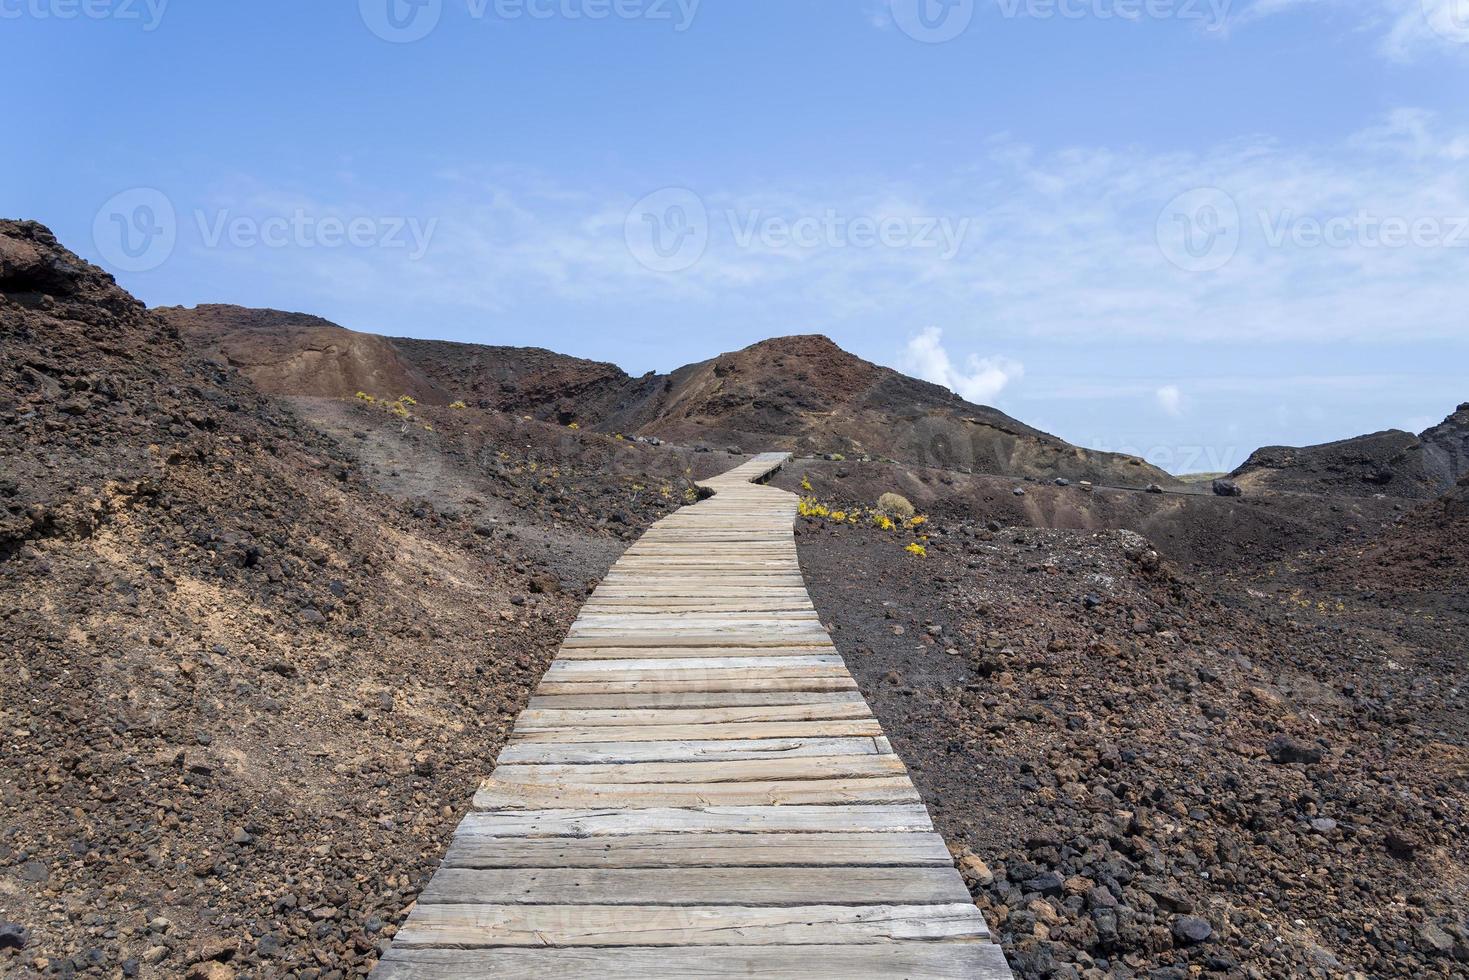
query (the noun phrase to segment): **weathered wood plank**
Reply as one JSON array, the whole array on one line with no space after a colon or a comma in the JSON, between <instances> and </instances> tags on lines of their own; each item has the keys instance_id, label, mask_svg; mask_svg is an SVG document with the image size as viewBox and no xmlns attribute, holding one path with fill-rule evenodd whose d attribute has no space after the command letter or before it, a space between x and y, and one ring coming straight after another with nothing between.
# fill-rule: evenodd
<instances>
[{"instance_id":1,"label":"weathered wood plank","mask_svg":"<svg viewBox=\"0 0 1469 980\"><path fill-rule=\"evenodd\" d=\"M606 741L676 741L691 740L878 736L883 733L876 719L795 722L769 722L742 724L605 727L592 730L582 728L519 730L512 735L512 743L549 742L560 743Z\"/></svg>"},{"instance_id":2,"label":"weathered wood plank","mask_svg":"<svg viewBox=\"0 0 1469 980\"><path fill-rule=\"evenodd\" d=\"M744 658L799 657L821 656L834 657L840 656L834 648L811 645L802 647L605 647L576 648L563 650L558 661L643 659L647 660L736 657Z\"/></svg>"},{"instance_id":3,"label":"weathered wood plank","mask_svg":"<svg viewBox=\"0 0 1469 980\"><path fill-rule=\"evenodd\" d=\"M627 835L611 837L493 837L471 832L457 833L443 861L446 867L487 868L582 868L895 866L953 868L953 860L942 839L935 833L883 833L880 838L870 833L815 832L811 833L668 833Z\"/></svg>"},{"instance_id":4,"label":"weathered wood plank","mask_svg":"<svg viewBox=\"0 0 1469 980\"><path fill-rule=\"evenodd\" d=\"M571 676L594 673L617 674L632 674L640 672L667 676L667 672L684 671L712 672L733 671L742 675L757 671L767 676L805 676L839 676L847 671L840 655L815 655L804 657L733 657L711 656L672 658L621 658L610 660L556 660L544 676L549 679L563 680Z\"/></svg>"},{"instance_id":5,"label":"weathered wood plank","mask_svg":"<svg viewBox=\"0 0 1469 980\"><path fill-rule=\"evenodd\" d=\"M492 778L497 782L572 785L587 783L656 784L675 783L743 783L786 780L839 779L901 775L907 771L896 755L868 752L849 755L799 756L792 758L774 758L656 761L553 763L499 763Z\"/></svg>"},{"instance_id":6,"label":"weathered wood plank","mask_svg":"<svg viewBox=\"0 0 1469 980\"><path fill-rule=\"evenodd\" d=\"M627 632L568 637L563 645L564 649L600 647L704 647L723 648L810 646L821 650L831 649L831 644L825 633L811 635L810 641L796 640L792 636L767 631L751 632L732 634L688 633Z\"/></svg>"},{"instance_id":7,"label":"weathered wood plank","mask_svg":"<svg viewBox=\"0 0 1469 980\"><path fill-rule=\"evenodd\" d=\"M474 795L473 804L477 809L533 809L598 807L641 808L688 807L708 805L749 806L773 806L858 803L866 804L915 802L920 798L908 777L794 780L734 783L568 783L548 785L503 782L491 776Z\"/></svg>"},{"instance_id":8,"label":"weathered wood plank","mask_svg":"<svg viewBox=\"0 0 1469 980\"><path fill-rule=\"evenodd\" d=\"M679 689L668 685L712 685L727 682L743 682L749 685L739 689L758 690L761 683L792 682L802 684L834 683L843 684L852 678L844 666L835 664L793 664L785 658L770 658L733 667L696 660L686 661L637 660L614 663L600 661L601 667L591 671L571 669L571 664L553 664L540 689L549 692L556 685L597 683L604 690L612 690L608 685L645 683L665 685L666 690ZM719 689L707 686L692 686L683 689L696 690Z\"/></svg>"},{"instance_id":9,"label":"weathered wood plank","mask_svg":"<svg viewBox=\"0 0 1469 980\"><path fill-rule=\"evenodd\" d=\"M663 692L665 693L540 695L531 698L528 707L536 709L678 708L704 708L825 703L854 703L863 699L856 691L813 692L807 691L731 692L684 692Z\"/></svg>"},{"instance_id":10,"label":"weathered wood plank","mask_svg":"<svg viewBox=\"0 0 1469 980\"><path fill-rule=\"evenodd\" d=\"M493 896L498 904L693 906L729 905L771 907L834 904L845 906L971 903L969 894L955 868L909 867L844 867L710 868L643 869L484 869L442 868L418 899L424 904L478 904Z\"/></svg>"},{"instance_id":11,"label":"weathered wood plank","mask_svg":"<svg viewBox=\"0 0 1469 980\"><path fill-rule=\"evenodd\" d=\"M918 803L893 805L703 806L614 810L590 808L569 808L532 811L480 812L466 815L457 832L461 835L501 837L595 837L657 833L735 833L746 834L836 832L891 833L933 833L933 825L924 805Z\"/></svg>"},{"instance_id":12,"label":"weathered wood plank","mask_svg":"<svg viewBox=\"0 0 1469 980\"><path fill-rule=\"evenodd\" d=\"M848 692L857 690L856 681L844 672L820 676L775 676L763 671L753 675L747 672L736 672L731 677L713 677L703 673L673 677L652 677L629 681L614 681L602 676L575 679L543 681L537 691L538 695L568 695L592 693L619 694L698 692L703 693L778 692Z\"/></svg>"},{"instance_id":13,"label":"weathered wood plank","mask_svg":"<svg viewBox=\"0 0 1469 980\"><path fill-rule=\"evenodd\" d=\"M672 742L589 742L565 744L516 742L508 745L500 752L498 765L555 764L560 765L690 761L731 761L829 756L878 755L876 738L850 738L832 738L682 741Z\"/></svg>"},{"instance_id":14,"label":"weathered wood plank","mask_svg":"<svg viewBox=\"0 0 1469 980\"><path fill-rule=\"evenodd\" d=\"M520 949L393 949L372 975L380 980L485 980L593 977L603 980L743 980L753 977L772 980L1008 980L1011 976L1000 947L984 942L933 943L917 941L854 946L804 945L794 950L786 946L731 946Z\"/></svg>"},{"instance_id":15,"label":"weathered wood plank","mask_svg":"<svg viewBox=\"0 0 1469 980\"><path fill-rule=\"evenodd\" d=\"M730 906L469 905L419 904L395 938L394 945L407 948L430 946L475 947L761 945L802 945L886 943L903 940L985 939L989 932L973 903L855 906L817 905L782 908Z\"/></svg>"},{"instance_id":16,"label":"weathered wood plank","mask_svg":"<svg viewBox=\"0 0 1469 980\"><path fill-rule=\"evenodd\" d=\"M838 719L861 719L873 717L864 701L790 705L776 705L718 708L608 709L528 709L522 712L516 723L516 731L553 728L643 725L671 725L735 724L771 721L808 721Z\"/></svg>"}]
</instances>

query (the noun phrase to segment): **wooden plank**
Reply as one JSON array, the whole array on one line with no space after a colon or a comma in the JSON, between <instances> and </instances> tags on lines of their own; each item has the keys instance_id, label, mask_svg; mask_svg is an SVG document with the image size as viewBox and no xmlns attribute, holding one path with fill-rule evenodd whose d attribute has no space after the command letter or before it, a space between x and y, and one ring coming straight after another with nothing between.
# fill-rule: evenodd
<instances>
[{"instance_id":1,"label":"wooden plank","mask_svg":"<svg viewBox=\"0 0 1469 980\"><path fill-rule=\"evenodd\" d=\"M633 681L610 681L602 676L572 680L545 680L537 690L538 695L573 695L593 693L620 694L725 693L794 692L848 692L857 690L856 681L844 672L825 676L771 676L763 671L756 676L743 671L727 678L712 678L705 674L647 678Z\"/></svg>"},{"instance_id":2,"label":"wooden plank","mask_svg":"<svg viewBox=\"0 0 1469 980\"><path fill-rule=\"evenodd\" d=\"M595 837L507 838L467 832L456 834L444 859L445 867L486 868L592 868L862 866L930 867L953 868L953 860L942 839L935 833L885 833L878 837L870 833L672 833Z\"/></svg>"},{"instance_id":3,"label":"wooden plank","mask_svg":"<svg viewBox=\"0 0 1469 980\"><path fill-rule=\"evenodd\" d=\"M637 808L693 807L711 805L736 806L775 806L859 803L867 804L916 802L920 798L907 776L840 779L721 783L568 783L548 785L502 782L491 776L474 795L473 806L478 809L532 809L600 807Z\"/></svg>"},{"instance_id":4,"label":"wooden plank","mask_svg":"<svg viewBox=\"0 0 1469 980\"><path fill-rule=\"evenodd\" d=\"M513 742L500 752L498 765L555 764L564 765L691 761L732 761L878 754L876 738L855 737L851 738L832 738L680 741L672 742L588 742L564 744Z\"/></svg>"},{"instance_id":5,"label":"wooden plank","mask_svg":"<svg viewBox=\"0 0 1469 980\"><path fill-rule=\"evenodd\" d=\"M907 772L896 755L867 752L848 755L803 756L776 758L652 761L554 763L500 763L494 771L494 781L562 785L590 783L656 784L661 783L740 783L787 780L837 779L900 775Z\"/></svg>"},{"instance_id":6,"label":"wooden plank","mask_svg":"<svg viewBox=\"0 0 1469 980\"><path fill-rule=\"evenodd\" d=\"M686 661L635 660L618 663L598 662L601 666L592 671L572 669L571 663L554 663L545 676L540 689L549 691L553 685L598 683L607 691L609 685L640 683L668 685L677 684L710 685L722 682L748 682L742 689L758 690L761 683L783 682L844 684L852 680L844 664L793 664L786 658L771 658L734 667L710 664L706 659ZM693 690L710 690L715 688L705 686L686 688Z\"/></svg>"},{"instance_id":7,"label":"wooden plank","mask_svg":"<svg viewBox=\"0 0 1469 980\"><path fill-rule=\"evenodd\" d=\"M596 647L564 649L557 661L643 659L647 660L736 657L744 658L799 657L823 656L838 657L836 649L812 645L803 647Z\"/></svg>"},{"instance_id":8,"label":"wooden plank","mask_svg":"<svg viewBox=\"0 0 1469 980\"><path fill-rule=\"evenodd\" d=\"M513 742L547 742L560 743L606 741L680 741L689 740L881 736L882 730L876 719L797 722L768 722L743 724L604 727L593 730L579 728L526 730L516 732L512 737Z\"/></svg>"},{"instance_id":9,"label":"wooden plank","mask_svg":"<svg viewBox=\"0 0 1469 980\"><path fill-rule=\"evenodd\" d=\"M599 634L595 636L569 637L563 645L563 649L606 647L711 647L715 648L778 647L808 645L818 649L831 649L831 643L824 633L814 634L811 642L806 644L794 641L792 637L767 631L755 632L741 632L734 641L729 634L707 633L671 633L666 635L649 633Z\"/></svg>"},{"instance_id":10,"label":"wooden plank","mask_svg":"<svg viewBox=\"0 0 1469 980\"><path fill-rule=\"evenodd\" d=\"M595 837L657 833L731 833L750 834L831 832L892 833L933 833L933 826L926 809L918 803L893 805L715 806L646 808L624 811L590 808L571 808L534 811L480 812L467 815L456 832L461 835L501 837Z\"/></svg>"},{"instance_id":11,"label":"wooden plank","mask_svg":"<svg viewBox=\"0 0 1469 980\"><path fill-rule=\"evenodd\" d=\"M419 897L422 904L479 904L492 895L499 904L690 906L733 905L759 907L819 905L839 899L842 906L970 903L972 899L954 867L835 867L615 869L484 869L442 868Z\"/></svg>"},{"instance_id":12,"label":"wooden plank","mask_svg":"<svg viewBox=\"0 0 1469 980\"><path fill-rule=\"evenodd\" d=\"M982 917L972 903L855 906L815 905L781 908L730 906L646 906L467 904L445 905L420 903L394 939L394 945L403 948L430 946L474 947L760 945L872 944L906 940L985 939L988 934Z\"/></svg>"},{"instance_id":13,"label":"wooden plank","mask_svg":"<svg viewBox=\"0 0 1469 980\"><path fill-rule=\"evenodd\" d=\"M1011 975L1000 947L987 942L919 942L859 945L803 945L797 951L785 946L728 946L516 949L392 949L372 975L379 980L486 980L594 977L603 980L744 980L896 980L1009 980Z\"/></svg>"},{"instance_id":14,"label":"wooden plank","mask_svg":"<svg viewBox=\"0 0 1469 980\"><path fill-rule=\"evenodd\" d=\"M539 709L671 708L701 708L824 703L854 703L862 700L860 693L853 691L813 692L808 691L732 692L686 692L669 692L601 694L537 695L530 700L528 708Z\"/></svg>"},{"instance_id":15,"label":"wooden plank","mask_svg":"<svg viewBox=\"0 0 1469 980\"><path fill-rule=\"evenodd\" d=\"M553 728L624 726L643 724L670 725L735 724L769 721L802 721L870 718L871 714L865 702L799 704L699 709L528 709L522 712L516 723L516 731Z\"/></svg>"},{"instance_id":16,"label":"wooden plank","mask_svg":"<svg viewBox=\"0 0 1469 980\"><path fill-rule=\"evenodd\" d=\"M560 660L553 662L544 677L561 681L571 676L597 673L623 675L642 673L666 676L667 672L684 671L708 672L730 671L742 674L758 671L769 676L804 676L828 676L846 674L845 664L839 655L814 655L805 657L733 657L713 656L674 658L623 658L608 660Z\"/></svg>"}]
</instances>

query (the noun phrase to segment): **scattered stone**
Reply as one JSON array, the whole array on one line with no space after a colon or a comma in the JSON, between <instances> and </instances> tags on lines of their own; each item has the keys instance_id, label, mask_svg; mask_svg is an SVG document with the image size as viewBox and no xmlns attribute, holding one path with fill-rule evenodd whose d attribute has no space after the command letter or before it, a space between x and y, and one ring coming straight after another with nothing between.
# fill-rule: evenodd
<instances>
[{"instance_id":1,"label":"scattered stone","mask_svg":"<svg viewBox=\"0 0 1469 980\"><path fill-rule=\"evenodd\" d=\"M1172 932L1179 945L1195 945L1208 941L1213 935L1214 931L1210 922L1204 918L1185 915L1175 920L1172 927Z\"/></svg>"},{"instance_id":2,"label":"scattered stone","mask_svg":"<svg viewBox=\"0 0 1469 980\"><path fill-rule=\"evenodd\" d=\"M29 930L20 924L3 920L0 920L0 949L7 949L22 950L29 944L30 938Z\"/></svg>"},{"instance_id":3,"label":"scattered stone","mask_svg":"<svg viewBox=\"0 0 1469 980\"><path fill-rule=\"evenodd\" d=\"M985 862L972 852L966 851L959 857L958 866L965 881L972 886L987 887L994 881L994 874Z\"/></svg>"},{"instance_id":4,"label":"scattered stone","mask_svg":"<svg viewBox=\"0 0 1469 980\"><path fill-rule=\"evenodd\" d=\"M1290 736L1282 734L1273 737L1267 746L1267 754L1276 764L1304 764L1313 765L1321 762L1324 757L1324 752L1320 747L1302 742Z\"/></svg>"},{"instance_id":5,"label":"scattered stone","mask_svg":"<svg viewBox=\"0 0 1469 980\"><path fill-rule=\"evenodd\" d=\"M22 863L18 870L18 877L23 881L34 883L46 883L50 877L50 872L47 864L39 860L31 860Z\"/></svg>"}]
</instances>

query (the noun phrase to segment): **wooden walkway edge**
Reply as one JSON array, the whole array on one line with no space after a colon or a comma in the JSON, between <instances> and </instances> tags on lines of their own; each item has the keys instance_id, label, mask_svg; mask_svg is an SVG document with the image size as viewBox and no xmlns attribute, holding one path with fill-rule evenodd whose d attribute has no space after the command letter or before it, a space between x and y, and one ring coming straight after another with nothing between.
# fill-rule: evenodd
<instances>
[{"instance_id":1,"label":"wooden walkway edge","mask_svg":"<svg viewBox=\"0 0 1469 980\"><path fill-rule=\"evenodd\" d=\"M785 462L786 454L766 454L707 482L715 496L661 520L625 553L587 603L451 843L445 858L373 975L378 980L512 978L1009 978L1011 974L908 776L815 613L804 586L792 534L797 502L792 494L755 483Z\"/></svg>"}]
</instances>

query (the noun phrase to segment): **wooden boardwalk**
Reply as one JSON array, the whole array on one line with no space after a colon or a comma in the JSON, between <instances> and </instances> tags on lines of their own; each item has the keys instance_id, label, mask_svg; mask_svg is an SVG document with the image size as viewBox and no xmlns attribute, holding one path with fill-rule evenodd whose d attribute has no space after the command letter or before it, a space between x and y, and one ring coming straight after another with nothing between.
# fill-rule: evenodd
<instances>
[{"instance_id":1,"label":"wooden boardwalk","mask_svg":"<svg viewBox=\"0 0 1469 980\"><path fill-rule=\"evenodd\" d=\"M793 538L796 497L753 482L779 466L786 456L769 453L708 482L717 495L656 523L616 564L584 608L433 877L375 974L379 980L479 977L563 977L1006 978L1010 975L923 804L818 618L803 585Z\"/></svg>"}]
</instances>

